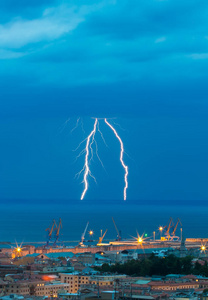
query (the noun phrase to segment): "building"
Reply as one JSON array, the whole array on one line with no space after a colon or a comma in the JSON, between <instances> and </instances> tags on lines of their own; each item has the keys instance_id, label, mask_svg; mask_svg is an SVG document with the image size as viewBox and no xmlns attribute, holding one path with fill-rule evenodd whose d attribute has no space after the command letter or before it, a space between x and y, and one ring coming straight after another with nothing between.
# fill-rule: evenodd
<instances>
[{"instance_id":1,"label":"building","mask_svg":"<svg viewBox=\"0 0 208 300\"><path fill-rule=\"evenodd\" d=\"M122 279L128 276L124 275L108 275L104 276L98 275L88 275L76 273L60 273L60 278L62 283L68 283L70 287L69 290L70 293L77 293L80 288L87 287L87 288L100 286L101 287L108 286L113 286L116 279Z\"/></svg>"},{"instance_id":2,"label":"building","mask_svg":"<svg viewBox=\"0 0 208 300\"><path fill-rule=\"evenodd\" d=\"M91 265L95 263L95 254L90 252L86 252L86 253L77 254L76 257L77 255L77 261L80 262L85 265Z\"/></svg>"},{"instance_id":3,"label":"building","mask_svg":"<svg viewBox=\"0 0 208 300\"><path fill-rule=\"evenodd\" d=\"M69 284L69 288L68 292L71 293L76 294L79 289L80 289L81 285L89 284L89 278L91 277L77 273L60 273L60 279L62 283L66 283Z\"/></svg>"},{"instance_id":4,"label":"building","mask_svg":"<svg viewBox=\"0 0 208 300\"><path fill-rule=\"evenodd\" d=\"M23 281L18 281L10 283L8 282L3 285L3 284L0 285L2 294L6 295L15 294L25 295L38 296L49 296L57 297L58 293L61 292L68 292L69 288L69 284L61 283L60 281L50 282L39 281L21 280Z\"/></svg>"},{"instance_id":5,"label":"building","mask_svg":"<svg viewBox=\"0 0 208 300\"><path fill-rule=\"evenodd\" d=\"M44 296L53 297L57 297L59 293L67 293L69 290L69 284L58 282L53 282L42 285L44 284L38 286L38 285L36 286L35 291L35 295L38 296Z\"/></svg>"}]
</instances>

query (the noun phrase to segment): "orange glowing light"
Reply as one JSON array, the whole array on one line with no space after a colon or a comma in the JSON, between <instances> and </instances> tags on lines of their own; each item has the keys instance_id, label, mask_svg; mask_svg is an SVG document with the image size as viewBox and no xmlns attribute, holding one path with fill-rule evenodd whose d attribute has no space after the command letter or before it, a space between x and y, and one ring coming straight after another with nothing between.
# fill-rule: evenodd
<instances>
[{"instance_id":1,"label":"orange glowing light","mask_svg":"<svg viewBox=\"0 0 208 300\"><path fill-rule=\"evenodd\" d=\"M207 250L206 249L206 248L203 244L201 247L202 252L203 251Z\"/></svg>"},{"instance_id":2,"label":"orange glowing light","mask_svg":"<svg viewBox=\"0 0 208 300\"><path fill-rule=\"evenodd\" d=\"M50 281L55 280L59 277L55 275L43 275L42 278L42 280L46 281Z\"/></svg>"},{"instance_id":3,"label":"orange glowing light","mask_svg":"<svg viewBox=\"0 0 208 300\"><path fill-rule=\"evenodd\" d=\"M89 232L90 235L93 235L94 232L91 230Z\"/></svg>"},{"instance_id":4,"label":"orange glowing light","mask_svg":"<svg viewBox=\"0 0 208 300\"><path fill-rule=\"evenodd\" d=\"M143 241L142 237L139 237L137 241L139 242L137 243L142 243Z\"/></svg>"},{"instance_id":5,"label":"orange glowing light","mask_svg":"<svg viewBox=\"0 0 208 300\"><path fill-rule=\"evenodd\" d=\"M163 229L162 225L161 227L160 225L159 230L162 231Z\"/></svg>"}]
</instances>

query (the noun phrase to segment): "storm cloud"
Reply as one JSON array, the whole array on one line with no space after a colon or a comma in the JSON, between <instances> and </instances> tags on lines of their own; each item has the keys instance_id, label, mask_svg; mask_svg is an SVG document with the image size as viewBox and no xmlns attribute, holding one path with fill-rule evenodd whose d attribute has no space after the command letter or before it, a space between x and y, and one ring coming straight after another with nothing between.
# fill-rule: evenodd
<instances>
[{"instance_id":1,"label":"storm cloud","mask_svg":"<svg viewBox=\"0 0 208 300\"><path fill-rule=\"evenodd\" d=\"M92 113L79 107L81 102L85 108L87 102L97 114L102 113L105 103L106 113L109 109L118 114L132 113L131 104L136 114L144 105L151 106L157 97L158 106L168 107L174 105L178 106L178 96L186 107L192 109L192 104L199 101L194 97L199 92L201 109L206 105L207 90L206 85L206 74L208 59L208 43L207 20L208 6L207 1L145 0L133 1L115 1L110 1L50 1L21 1L18 5L11 1L1 1L0 50L0 58L1 68L0 73L2 100L6 97L8 101L1 101L1 112L7 114L12 106L19 106L19 110L37 106L37 96L43 111L48 105L48 98L51 98L51 107L61 105L72 113L89 115ZM60 100L60 92L63 96Z\"/></svg>"}]
</instances>

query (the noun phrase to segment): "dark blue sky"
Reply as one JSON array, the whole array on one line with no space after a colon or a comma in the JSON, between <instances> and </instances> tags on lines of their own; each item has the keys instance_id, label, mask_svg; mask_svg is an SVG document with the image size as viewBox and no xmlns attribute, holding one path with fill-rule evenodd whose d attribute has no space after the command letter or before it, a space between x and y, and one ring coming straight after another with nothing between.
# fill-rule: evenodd
<instances>
[{"instance_id":1,"label":"dark blue sky","mask_svg":"<svg viewBox=\"0 0 208 300\"><path fill-rule=\"evenodd\" d=\"M73 151L92 129L93 123L91 117L116 117L115 122L120 124L125 130L115 125L124 142L125 148L130 157L125 156L125 160L129 167L129 188L127 194L129 201L183 200L188 202L208 199L208 165L208 117L207 89L208 67L208 0L146 0L64 1L36 0L26 1L2 0L0 4L0 194L0 200L9 199L64 199L79 199L82 189L81 178L74 180L74 175L82 168L84 157L75 162L75 155ZM109 129L99 122L109 147L104 146L100 137L98 145L100 156L105 164L106 173L95 158L92 169L97 178L97 185L90 180L90 189L85 198L105 201L113 198L122 201L123 171L118 160L119 146ZM70 133L76 122L76 117L82 117L86 134L80 128ZM64 130L59 130L68 118L71 118Z\"/></svg>"}]
</instances>

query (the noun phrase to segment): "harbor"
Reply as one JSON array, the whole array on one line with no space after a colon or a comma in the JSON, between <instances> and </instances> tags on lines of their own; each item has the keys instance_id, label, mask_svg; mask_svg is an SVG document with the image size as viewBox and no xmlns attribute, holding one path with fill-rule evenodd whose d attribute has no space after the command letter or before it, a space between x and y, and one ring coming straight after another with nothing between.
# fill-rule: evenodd
<instances>
[{"instance_id":1,"label":"harbor","mask_svg":"<svg viewBox=\"0 0 208 300\"><path fill-rule=\"evenodd\" d=\"M122 232L118 228L114 219L112 217L113 226L114 224L115 239L106 239L107 228L105 231L100 230L100 235L98 239L94 239L94 232L91 228L89 231L89 223L88 221L81 235L80 240L68 241L64 241L61 231L63 227L62 220L60 217L57 222L54 218L49 227L45 229L46 235L46 242L23 242L19 243L15 242L1 242L0 247L2 253L10 253L14 257L20 257L34 254L63 253L72 253L76 254L81 253L90 253L94 254L99 253L114 252L119 253L123 251L141 250L142 252L148 251L148 253L156 251L165 250L186 248L187 250L194 249L199 250L206 247L208 240L208 238L183 238L183 227L180 219L173 220L171 217L168 222L164 227L160 226L149 237L145 232L141 235L138 234L134 237L129 238L122 237Z\"/></svg>"}]
</instances>

